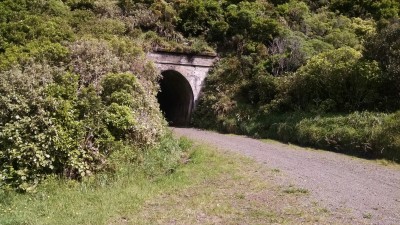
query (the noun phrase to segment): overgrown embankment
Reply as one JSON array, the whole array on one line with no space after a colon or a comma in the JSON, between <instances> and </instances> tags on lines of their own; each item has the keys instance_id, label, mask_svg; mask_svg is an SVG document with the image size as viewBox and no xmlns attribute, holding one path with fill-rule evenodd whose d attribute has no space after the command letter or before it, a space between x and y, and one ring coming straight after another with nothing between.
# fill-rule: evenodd
<instances>
[{"instance_id":1,"label":"overgrown embankment","mask_svg":"<svg viewBox=\"0 0 400 225\"><path fill-rule=\"evenodd\" d=\"M368 3L358 3L347 1L327 1L319 3L304 1L292 0L290 1L275 1L273 6L262 1L244 2L228 6L223 14L226 24L226 33L222 40L215 40L219 45L222 57L206 81L206 86L193 121L195 126L229 132L246 134L348 153L400 161L400 132L398 128L400 103L399 41L397 37L400 32L398 1L378 1L372 6ZM260 23L265 24L269 31L256 29Z\"/></svg>"},{"instance_id":2,"label":"overgrown embankment","mask_svg":"<svg viewBox=\"0 0 400 225\"><path fill-rule=\"evenodd\" d=\"M191 39L192 46L180 44L186 39L174 30L172 24L174 18L168 16L169 9L174 14L173 6L163 1L143 2L97 0L69 1L54 0L46 1L7 0L0 3L0 188L33 191L40 182L49 176L55 175L66 178L81 180L97 172L117 170L111 159L116 155L126 152L125 156L133 162L140 162L144 155L154 151L160 151L160 143L164 139L169 139L165 121L157 103L156 97L160 76L151 62L146 59L146 52L153 49L176 50L187 52L206 52L207 47L204 41Z\"/></svg>"},{"instance_id":3,"label":"overgrown embankment","mask_svg":"<svg viewBox=\"0 0 400 225\"><path fill-rule=\"evenodd\" d=\"M311 65L305 65L301 70L294 74L286 77L272 77L264 78L260 81L258 77L249 78L236 75L235 69L225 69L227 65L233 65L230 59L227 64L218 65L210 77L204 94L201 100L193 121L195 126L232 133L245 134L260 138L266 138L345 153L371 158L383 158L399 162L400 158L400 146L399 111L395 112L391 110L393 104L381 102L388 101L398 104L396 98L389 97L378 90L385 87L379 85L384 74L380 73L371 76L371 70L367 71L364 63L358 67L364 71L358 72L347 65L336 72L334 67L339 67L338 63L353 64L349 59L342 58L338 61L328 63L323 63L315 68ZM329 57L338 56L343 49L332 51ZM251 101L255 98L259 101L255 106ZM310 63L320 60L315 57ZM252 74L248 76L258 76L256 72ZM381 111L378 107L384 107Z\"/></svg>"},{"instance_id":4,"label":"overgrown embankment","mask_svg":"<svg viewBox=\"0 0 400 225\"><path fill-rule=\"evenodd\" d=\"M299 113L273 114L261 116L243 125L244 130L239 132L261 138L269 138L286 142L323 149L370 158L382 158L398 162L400 154L400 146L399 139L400 135L399 126L399 113L388 114L384 113L360 112L338 115L332 114L322 115Z\"/></svg>"}]
</instances>

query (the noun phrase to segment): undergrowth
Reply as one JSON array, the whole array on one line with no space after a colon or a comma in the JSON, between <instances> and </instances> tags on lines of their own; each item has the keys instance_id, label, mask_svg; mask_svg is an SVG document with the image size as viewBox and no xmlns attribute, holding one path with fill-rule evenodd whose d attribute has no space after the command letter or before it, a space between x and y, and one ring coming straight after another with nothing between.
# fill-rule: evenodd
<instances>
[{"instance_id":1,"label":"undergrowth","mask_svg":"<svg viewBox=\"0 0 400 225\"><path fill-rule=\"evenodd\" d=\"M256 116L244 121L233 120L228 118L229 123L222 121L215 126L208 126L207 129L216 129L225 132L231 132L248 135L258 138L267 138L281 141L286 143L290 143L348 154L366 158L384 159L396 162L400 162L400 126L399 122L400 112L392 113L356 112L349 114L323 114L299 112L273 113Z\"/></svg>"},{"instance_id":2,"label":"undergrowth","mask_svg":"<svg viewBox=\"0 0 400 225\"><path fill-rule=\"evenodd\" d=\"M369 158L383 158L395 161L400 162L400 147L399 142L400 138L399 125L399 112L391 114L366 112L356 112L351 114L337 115L332 114L324 115L300 114L272 115L259 119L257 123L258 127L254 128L253 132L264 137L276 139L281 141L295 143L304 146L308 146Z\"/></svg>"}]
</instances>

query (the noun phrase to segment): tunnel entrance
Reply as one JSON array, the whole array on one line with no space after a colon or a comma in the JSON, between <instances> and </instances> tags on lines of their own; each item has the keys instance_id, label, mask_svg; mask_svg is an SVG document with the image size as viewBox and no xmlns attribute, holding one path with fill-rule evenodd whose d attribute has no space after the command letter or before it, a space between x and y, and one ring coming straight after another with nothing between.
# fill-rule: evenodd
<instances>
[{"instance_id":1,"label":"tunnel entrance","mask_svg":"<svg viewBox=\"0 0 400 225\"><path fill-rule=\"evenodd\" d=\"M191 115L193 107L194 98L192 89L189 83L184 76L178 72L171 70L162 72L162 78L160 81L160 91L157 96L161 111L163 112L170 126L180 127L184 127L189 125Z\"/></svg>"}]
</instances>

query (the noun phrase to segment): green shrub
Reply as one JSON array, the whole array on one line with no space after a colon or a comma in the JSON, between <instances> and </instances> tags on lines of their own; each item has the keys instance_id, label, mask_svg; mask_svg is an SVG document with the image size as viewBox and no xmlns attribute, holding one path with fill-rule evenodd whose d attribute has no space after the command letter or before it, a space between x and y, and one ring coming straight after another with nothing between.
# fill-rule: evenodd
<instances>
[{"instance_id":1,"label":"green shrub","mask_svg":"<svg viewBox=\"0 0 400 225\"><path fill-rule=\"evenodd\" d=\"M399 95L400 91L400 39L398 38L400 34L400 19L394 19L390 23L380 28L377 33L369 38L365 43L364 56L366 59L377 61L382 71L382 81L379 90L381 97L380 105L384 110L397 111L400 107Z\"/></svg>"},{"instance_id":2,"label":"green shrub","mask_svg":"<svg viewBox=\"0 0 400 225\"><path fill-rule=\"evenodd\" d=\"M39 61L37 62L46 61L52 64L59 64L66 60L69 54L68 49L58 43L52 43L48 41L32 41L25 45L19 46L16 45L6 49L4 53L0 55L0 70L8 70L14 65L22 64L20 65L28 64L29 66L30 61Z\"/></svg>"},{"instance_id":3,"label":"green shrub","mask_svg":"<svg viewBox=\"0 0 400 225\"><path fill-rule=\"evenodd\" d=\"M1 97L0 102L0 170L1 186L14 188L25 191L30 191L42 180L51 174L57 174L65 177L77 179L90 175L95 172L109 167L107 157L115 151L130 148L132 152L138 149L150 149L154 147L164 134L164 121L156 105L151 100L147 100L145 93L133 74L111 74L104 77L100 87L104 91L101 96L92 85L85 87L79 86L80 76L68 73L60 69L34 64L23 71L18 68L2 73L0 77L1 81L0 88Z\"/></svg>"},{"instance_id":4,"label":"green shrub","mask_svg":"<svg viewBox=\"0 0 400 225\"><path fill-rule=\"evenodd\" d=\"M201 34L204 35L206 34L210 26L216 21L221 21L223 16L223 11L222 11L219 3L215 1L200 1L197 0L193 1L187 2L179 7L179 15L180 19L178 22L178 29L182 31L186 36L197 36Z\"/></svg>"},{"instance_id":5,"label":"green shrub","mask_svg":"<svg viewBox=\"0 0 400 225\"><path fill-rule=\"evenodd\" d=\"M106 106L106 121L113 136L120 140L121 138L128 140L133 143L145 145L143 147L154 145L157 140L163 136L164 125L161 113L159 111L156 104L150 101L151 97L147 96L141 86L133 75L128 73L124 74L111 74L105 77L102 83L102 99Z\"/></svg>"},{"instance_id":6,"label":"green shrub","mask_svg":"<svg viewBox=\"0 0 400 225\"><path fill-rule=\"evenodd\" d=\"M69 6L72 10L83 10L81 9L87 10L94 9L94 0L64 0L65 4Z\"/></svg>"},{"instance_id":7,"label":"green shrub","mask_svg":"<svg viewBox=\"0 0 400 225\"><path fill-rule=\"evenodd\" d=\"M376 62L367 62L359 60L361 54L353 49L349 48L340 48L340 49L329 51L313 57L310 61L297 72L293 76L288 82L284 84L286 91L280 94L283 98L287 98L289 103L295 109L326 112L344 112L369 109L374 109L379 99L378 88L380 80L381 72Z\"/></svg>"},{"instance_id":8,"label":"green shrub","mask_svg":"<svg viewBox=\"0 0 400 225\"><path fill-rule=\"evenodd\" d=\"M34 40L42 40L49 41L53 43L70 40L72 39L73 35L71 28L67 25L63 19L57 18L47 19L42 16L34 15L24 15L24 19L18 21L6 23L0 23L0 30L2 34L0 40L3 48L7 48L16 45L22 45Z\"/></svg>"},{"instance_id":9,"label":"green shrub","mask_svg":"<svg viewBox=\"0 0 400 225\"><path fill-rule=\"evenodd\" d=\"M83 125L74 119L73 96L69 91L75 89L75 95L77 82L76 76L65 75L70 83L57 84L54 78L64 72L52 68L32 65L28 70L22 71L17 68L2 74L1 100L2 110L0 121L0 144L2 153L0 158L2 185L8 185L23 190L30 190L49 173L63 173L67 170L76 170L79 174L84 173L90 166L78 158L86 158L77 147L81 139ZM58 86L65 91L57 96L52 96L46 92L50 89Z\"/></svg>"},{"instance_id":10,"label":"green shrub","mask_svg":"<svg viewBox=\"0 0 400 225\"><path fill-rule=\"evenodd\" d=\"M381 126L376 132L375 139L374 141L376 150L380 154L391 160L400 162L400 111L397 112L386 117Z\"/></svg>"},{"instance_id":11,"label":"green shrub","mask_svg":"<svg viewBox=\"0 0 400 225\"><path fill-rule=\"evenodd\" d=\"M122 10L117 6L118 1L100 0L96 0L94 3L94 11L97 12L95 13L104 17L115 17L121 14L122 12Z\"/></svg>"},{"instance_id":12,"label":"green shrub","mask_svg":"<svg viewBox=\"0 0 400 225\"><path fill-rule=\"evenodd\" d=\"M79 28L79 32L78 34L82 36L86 36L89 35L96 38L100 38L109 39L117 35L122 35L126 32L126 28L124 22L120 20L105 18L97 19L99 18L94 18L91 20L81 24Z\"/></svg>"}]
</instances>

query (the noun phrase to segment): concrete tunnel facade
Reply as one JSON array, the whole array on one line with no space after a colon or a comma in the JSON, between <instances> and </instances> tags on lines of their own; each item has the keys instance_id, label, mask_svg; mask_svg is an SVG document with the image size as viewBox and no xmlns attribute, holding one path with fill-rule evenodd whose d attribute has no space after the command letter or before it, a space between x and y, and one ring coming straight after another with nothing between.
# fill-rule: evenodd
<instances>
[{"instance_id":1,"label":"concrete tunnel facade","mask_svg":"<svg viewBox=\"0 0 400 225\"><path fill-rule=\"evenodd\" d=\"M196 108L199 97L206 77L209 71L216 60L216 56L194 55L160 52L153 52L148 54L148 58L154 62L162 77L160 81L160 91L157 96L161 109L170 125L180 127L185 127L189 125L192 113Z\"/></svg>"}]
</instances>

